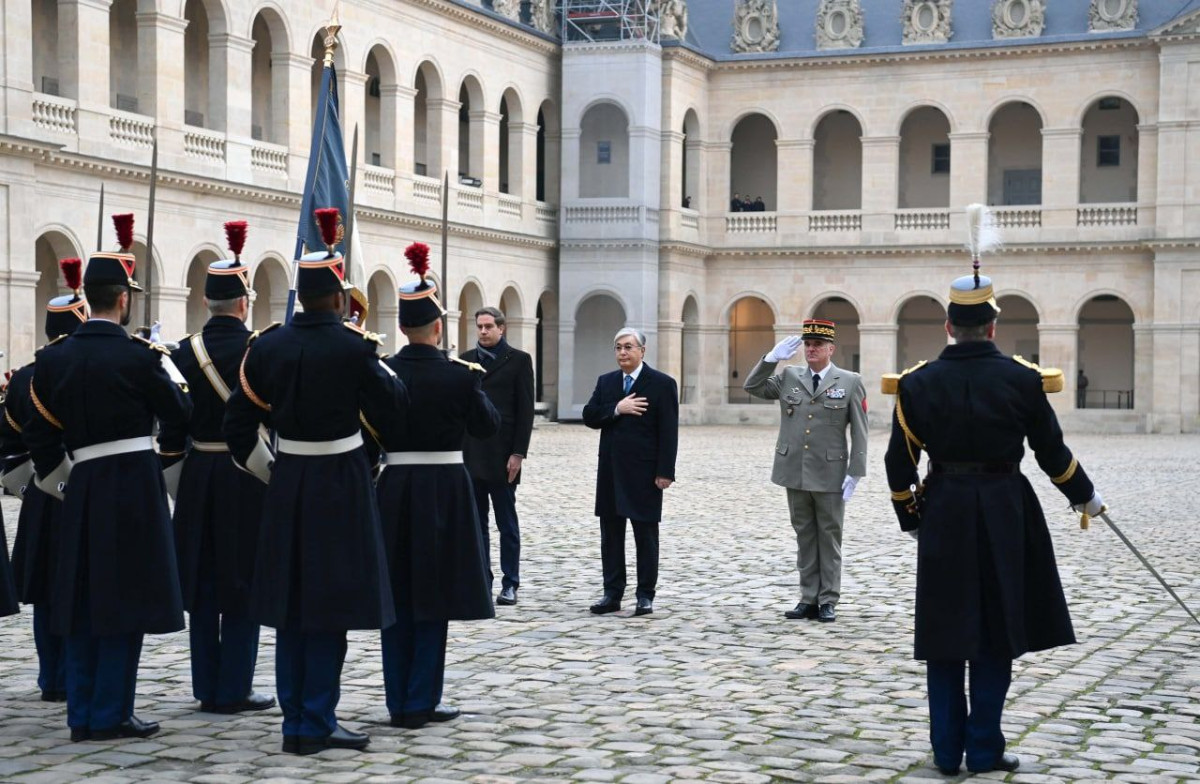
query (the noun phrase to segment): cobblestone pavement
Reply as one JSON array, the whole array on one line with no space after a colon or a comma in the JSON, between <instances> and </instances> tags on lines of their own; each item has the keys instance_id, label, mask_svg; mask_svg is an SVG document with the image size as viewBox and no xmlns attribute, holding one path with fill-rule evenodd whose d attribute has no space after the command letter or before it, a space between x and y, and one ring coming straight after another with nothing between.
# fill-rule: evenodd
<instances>
[{"instance_id":1,"label":"cobblestone pavement","mask_svg":"<svg viewBox=\"0 0 1200 784\"><path fill-rule=\"evenodd\" d=\"M683 428L677 485L667 493L656 613L646 618L586 613L600 589L598 527L591 509L597 435L575 424L539 427L518 498L524 538L520 605L500 609L496 621L451 624L446 697L466 710L462 719L412 732L387 727L377 633L352 634L339 713L345 725L372 733L370 752L329 751L303 758L280 754L279 711L235 717L198 713L191 697L186 634L148 637L140 672L138 714L164 724L154 739L72 744L67 737L63 706L38 702L29 612L0 621L0 780L43 784L93 777L95 781L283 782L467 781L482 784L527 781L711 782L941 780L929 762L923 665L910 659L915 545L895 526L882 473L883 432L872 433L869 476L847 507L843 596L837 624L784 620L780 612L797 601L793 541L782 490L768 483L774 429L756 427ZM1200 780L1200 626L1191 624L1102 523L1083 533L1060 496L1029 458L1025 465L1046 507L1080 644L1026 657L1017 663L1004 725L1011 749L1023 758L1018 782L1113 780L1137 782ZM1200 552L1195 543L1200 438L1193 436L1086 437L1069 439L1125 529L1193 607L1200 607ZM260 691L273 692L273 634L264 630L257 681ZM16 504L5 498L4 513L12 542Z\"/></svg>"}]
</instances>

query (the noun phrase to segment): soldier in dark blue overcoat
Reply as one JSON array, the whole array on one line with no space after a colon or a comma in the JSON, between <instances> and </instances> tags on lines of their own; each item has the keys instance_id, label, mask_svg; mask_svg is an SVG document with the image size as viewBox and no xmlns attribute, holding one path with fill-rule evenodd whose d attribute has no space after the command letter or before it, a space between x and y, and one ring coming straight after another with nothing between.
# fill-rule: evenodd
<instances>
[{"instance_id":1,"label":"soldier in dark blue overcoat","mask_svg":"<svg viewBox=\"0 0 1200 784\"><path fill-rule=\"evenodd\" d=\"M239 370L250 333L244 324L250 305L249 267L239 260L247 229L243 220L225 224L233 257L209 264L203 297L211 316L199 333L185 337L172 357L188 382L194 410L186 432L191 447L179 470L174 517L176 542L184 607L189 613L189 635L193 694L203 711L231 714L274 707L275 698L252 692L260 627L249 615L249 591L254 569L265 485L259 479L235 466L221 432L227 398L239 383Z\"/></svg>"},{"instance_id":2,"label":"soldier in dark blue overcoat","mask_svg":"<svg viewBox=\"0 0 1200 784\"><path fill-rule=\"evenodd\" d=\"M56 565L61 513L61 502L37 488L33 481L33 464L22 436L22 425L35 413L29 394L35 365L31 363L15 371L9 382L4 405L4 417L0 425L0 450L4 455L4 470L0 484L22 500L13 552L13 568L18 598L33 607L33 633L39 663L38 684L43 701L58 702L66 701L66 663L63 636L50 632L51 602L51 585ZM52 342L72 333L89 317L81 289L81 259L71 258L59 261L72 294L55 297L46 305L45 334Z\"/></svg>"},{"instance_id":3,"label":"soldier in dark blue overcoat","mask_svg":"<svg viewBox=\"0 0 1200 784\"><path fill-rule=\"evenodd\" d=\"M304 310L282 327L268 329L251 342L243 360L238 386L227 404L223 433L238 464L268 482L250 601L251 617L277 629L276 689L283 714L283 751L307 755L328 748L365 749L370 737L339 726L336 713L348 629L382 629L394 623L394 611L370 466L360 431L360 411L367 406L396 415L408 405L405 388L377 356L378 337L342 321L345 304L343 258L331 249L337 238L326 235L329 251L308 254L299 260L295 287ZM259 437L259 427L265 425L278 435L274 456Z\"/></svg>"},{"instance_id":4,"label":"soldier in dark blue overcoat","mask_svg":"<svg viewBox=\"0 0 1200 784\"><path fill-rule=\"evenodd\" d=\"M492 618L494 614L488 576L488 557L477 515L471 480L462 460L466 437L487 438L497 431L501 417L481 388L482 367L448 357L440 348L443 312L437 300L435 284L423 279L400 290L400 326L410 343L386 361L409 390L410 404L406 412L398 416L368 408L363 415L386 460L377 488L398 622L382 633L382 655L387 705L393 726L417 728L430 721L447 721L460 715L458 709L441 704L448 621Z\"/></svg>"},{"instance_id":5,"label":"soldier in dark blue overcoat","mask_svg":"<svg viewBox=\"0 0 1200 784\"><path fill-rule=\"evenodd\" d=\"M157 418L165 433L186 423L192 409L182 380L164 348L127 334L132 292L141 290L132 276L136 263L128 248L132 243L132 215L128 225L120 234L122 252L92 254L84 274L84 292L93 316L72 335L38 356L29 395L35 411L24 425L24 436L34 462L40 489L63 500L59 561L52 589L52 631L66 635L68 720L73 740L145 737L157 731L157 723L142 721L133 714L137 670L143 635L178 631L184 627L168 505L162 463L182 456L184 444L159 435L160 455L155 453L151 434Z\"/></svg>"},{"instance_id":6,"label":"soldier in dark blue overcoat","mask_svg":"<svg viewBox=\"0 0 1200 784\"><path fill-rule=\"evenodd\" d=\"M1040 369L1016 357L1004 356L993 343L998 313L990 279L977 273L953 281L946 330L956 340L936 360L908 370L899 378L892 433L884 464L901 528L918 539L915 635L915 658L927 660L931 740L936 767L948 775L957 772L964 756L970 771L1016 770L1019 758L1006 752L1001 717L1014 657L1075 641L1045 517L1030 482L1019 470L1027 441L1039 465L1071 503L1093 515L1103 505L1082 467L1069 450L1045 392L1061 389L1061 371ZM922 450L929 455L929 473L922 484L916 466ZM964 676L969 662L970 706L964 693Z\"/></svg>"}]
</instances>

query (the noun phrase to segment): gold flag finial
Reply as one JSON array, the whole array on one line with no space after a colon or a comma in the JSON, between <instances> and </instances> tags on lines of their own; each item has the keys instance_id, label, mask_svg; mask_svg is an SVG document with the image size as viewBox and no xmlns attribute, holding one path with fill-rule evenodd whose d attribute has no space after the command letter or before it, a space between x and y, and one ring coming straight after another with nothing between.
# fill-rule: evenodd
<instances>
[{"instance_id":1,"label":"gold flag finial","mask_svg":"<svg viewBox=\"0 0 1200 784\"><path fill-rule=\"evenodd\" d=\"M330 19L325 26L324 53L323 67L332 67L334 62L334 53L338 46L337 40L337 36L341 28L338 12L340 3L335 0L334 8L333 8Z\"/></svg>"}]
</instances>

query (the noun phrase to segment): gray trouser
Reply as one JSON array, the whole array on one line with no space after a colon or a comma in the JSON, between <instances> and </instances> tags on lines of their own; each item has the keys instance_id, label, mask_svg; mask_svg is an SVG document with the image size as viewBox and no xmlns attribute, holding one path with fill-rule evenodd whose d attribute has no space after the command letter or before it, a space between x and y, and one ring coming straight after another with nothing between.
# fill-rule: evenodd
<instances>
[{"instance_id":1,"label":"gray trouser","mask_svg":"<svg viewBox=\"0 0 1200 784\"><path fill-rule=\"evenodd\" d=\"M845 506L841 492L813 492L787 488L787 494L791 522L796 534L797 546L797 566L799 574L800 601L806 603L836 605L840 597L842 530Z\"/></svg>"}]
</instances>

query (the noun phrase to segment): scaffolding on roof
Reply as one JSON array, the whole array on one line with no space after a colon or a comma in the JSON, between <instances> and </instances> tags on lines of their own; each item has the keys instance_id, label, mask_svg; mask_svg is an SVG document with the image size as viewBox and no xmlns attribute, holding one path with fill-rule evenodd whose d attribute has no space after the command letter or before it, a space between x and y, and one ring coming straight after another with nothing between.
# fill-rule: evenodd
<instances>
[{"instance_id":1,"label":"scaffolding on roof","mask_svg":"<svg viewBox=\"0 0 1200 784\"><path fill-rule=\"evenodd\" d=\"M562 39L564 43L579 42L605 42L622 41L660 43L660 34L656 0L562 0Z\"/></svg>"}]
</instances>

